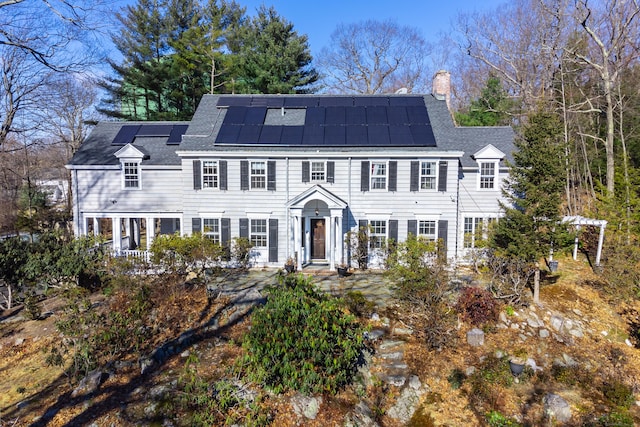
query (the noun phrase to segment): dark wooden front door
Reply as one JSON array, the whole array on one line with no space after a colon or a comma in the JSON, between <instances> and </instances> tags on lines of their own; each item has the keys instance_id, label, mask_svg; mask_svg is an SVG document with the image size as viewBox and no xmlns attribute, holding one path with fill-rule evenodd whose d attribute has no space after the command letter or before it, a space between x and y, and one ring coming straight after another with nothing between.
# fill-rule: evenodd
<instances>
[{"instance_id":1,"label":"dark wooden front door","mask_svg":"<svg viewBox=\"0 0 640 427\"><path fill-rule=\"evenodd\" d=\"M311 219L312 240L311 257L313 259L325 259L325 219Z\"/></svg>"}]
</instances>

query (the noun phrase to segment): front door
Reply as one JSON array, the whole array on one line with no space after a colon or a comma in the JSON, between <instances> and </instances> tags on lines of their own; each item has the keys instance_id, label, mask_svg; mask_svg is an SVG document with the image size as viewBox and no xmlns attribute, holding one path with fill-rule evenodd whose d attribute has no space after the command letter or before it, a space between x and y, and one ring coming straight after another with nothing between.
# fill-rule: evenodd
<instances>
[{"instance_id":1,"label":"front door","mask_svg":"<svg viewBox=\"0 0 640 427\"><path fill-rule=\"evenodd\" d=\"M311 219L312 240L311 255L311 259L325 259L325 241L326 237L325 226L325 219Z\"/></svg>"}]
</instances>

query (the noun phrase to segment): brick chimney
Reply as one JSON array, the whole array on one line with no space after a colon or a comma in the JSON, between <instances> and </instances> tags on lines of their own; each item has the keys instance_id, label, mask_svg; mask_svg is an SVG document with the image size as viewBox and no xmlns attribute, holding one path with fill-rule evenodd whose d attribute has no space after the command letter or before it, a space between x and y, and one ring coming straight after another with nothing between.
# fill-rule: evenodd
<instances>
[{"instance_id":1,"label":"brick chimney","mask_svg":"<svg viewBox=\"0 0 640 427\"><path fill-rule=\"evenodd\" d=\"M432 93L436 99L441 100L445 100L448 108L450 104L451 83L451 79L449 71L444 70L440 70L435 73L433 78L432 87Z\"/></svg>"}]
</instances>

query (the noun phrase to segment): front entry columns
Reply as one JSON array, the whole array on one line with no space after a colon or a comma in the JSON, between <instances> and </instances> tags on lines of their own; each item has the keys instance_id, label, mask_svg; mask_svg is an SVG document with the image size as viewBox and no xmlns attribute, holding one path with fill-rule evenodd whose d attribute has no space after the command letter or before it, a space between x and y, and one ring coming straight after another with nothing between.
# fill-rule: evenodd
<instances>
[{"instance_id":1,"label":"front entry columns","mask_svg":"<svg viewBox=\"0 0 640 427\"><path fill-rule=\"evenodd\" d=\"M342 240L342 215L343 209L333 208L331 210L330 225L330 269L333 270L336 268L336 261L341 264L342 260L342 253L343 249Z\"/></svg>"},{"instance_id":2,"label":"front entry columns","mask_svg":"<svg viewBox=\"0 0 640 427\"><path fill-rule=\"evenodd\" d=\"M302 269L303 256L302 251L302 240L305 236L301 236L302 222L303 219L302 214L302 208L291 208L290 213L293 218L293 241L294 255L296 255L296 265L298 271Z\"/></svg>"}]
</instances>

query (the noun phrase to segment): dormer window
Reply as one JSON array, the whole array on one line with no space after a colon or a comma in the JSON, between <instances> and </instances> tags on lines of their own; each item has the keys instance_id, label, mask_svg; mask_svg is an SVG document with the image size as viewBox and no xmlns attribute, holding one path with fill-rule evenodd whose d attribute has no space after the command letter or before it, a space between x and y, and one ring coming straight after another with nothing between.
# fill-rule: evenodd
<instances>
[{"instance_id":1,"label":"dormer window","mask_svg":"<svg viewBox=\"0 0 640 427\"><path fill-rule=\"evenodd\" d=\"M478 190L497 190L500 186L498 179L499 165L500 161L506 157L504 153L493 146L494 145L489 144L471 156L478 163L477 186Z\"/></svg>"},{"instance_id":2,"label":"dormer window","mask_svg":"<svg viewBox=\"0 0 640 427\"><path fill-rule=\"evenodd\" d=\"M113 154L119 159L121 166L121 184L123 189L127 190L140 189L141 187L141 163L144 158L148 158L148 156L145 157L145 153L131 144L127 144L115 153Z\"/></svg>"}]
</instances>

